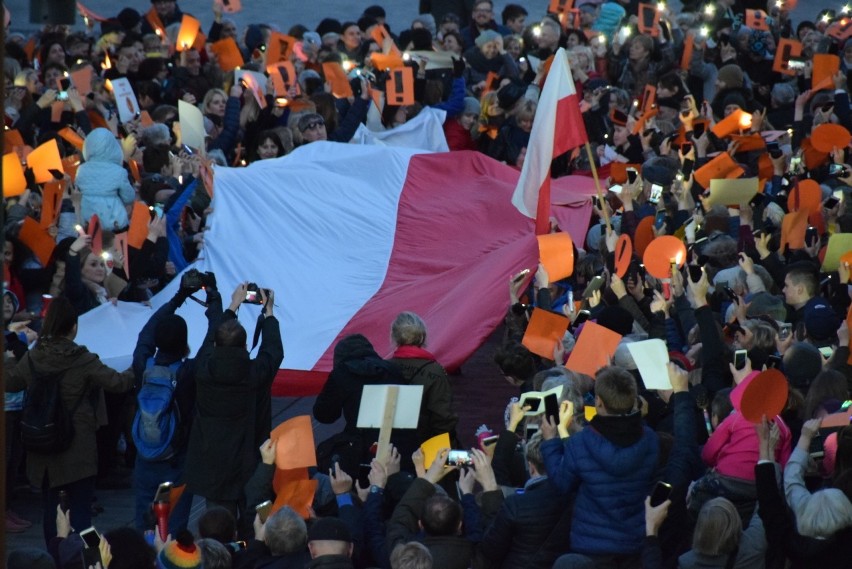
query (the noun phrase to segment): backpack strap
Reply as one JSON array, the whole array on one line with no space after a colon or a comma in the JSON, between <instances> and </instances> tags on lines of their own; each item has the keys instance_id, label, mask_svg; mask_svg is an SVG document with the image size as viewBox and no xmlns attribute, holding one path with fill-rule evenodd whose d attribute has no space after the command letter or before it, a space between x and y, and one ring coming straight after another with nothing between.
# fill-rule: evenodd
<instances>
[{"instance_id":1,"label":"backpack strap","mask_svg":"<svg viewBox=\"0 0 852 569\"><path fill-rule=\"evenodd\" d=\"M69 416L73 418L73 416L79 408L86 396L88 389L86 389L80 396L70 411L70 415ZM40 376L35 367L30 353L27 358L29 367L33 381ZM56 378L57 383L62 378L63 378L67 370L67 369L60 372ZM59 395L61 399L61 385L59 388Z\"/></svg>"},{"instance_id":2,"label":"backpack strap","mask_svg":"<svg viewBox=\"0 0 852 569\"><path fill-rule=\"evenodd\" d=\"M424 363L416 369L414 373L412 375L412 380L431 363L433 362L433 360L429 360Z\"/></svg>"}]
</instances>

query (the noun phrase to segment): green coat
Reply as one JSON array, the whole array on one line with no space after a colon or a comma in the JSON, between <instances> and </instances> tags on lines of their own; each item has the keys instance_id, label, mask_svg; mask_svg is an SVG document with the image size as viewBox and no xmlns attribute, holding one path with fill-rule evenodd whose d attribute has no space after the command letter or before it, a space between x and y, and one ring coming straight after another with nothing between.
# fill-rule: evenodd
<instances>
[{"instance_id":1,"label":"green coat","mask_svg":"<svg viewBox=\"0 0 852 569\"><path fill-rule=\"evenodd\" d=\"M96 431L105 418L100 390L118 393L133 389L134 377L131 369L120 373L102 363L97 355L67 339L58 339L42 340L16 364L12 358L7 358L4 367L5 392L25 390L32 379L29 362L30 357L38 374L65 371L60 381L62 400L69 413L80 400L72 419L75 433L69 450L56 454L27 453L27 472L30 482L40 488L46 473L51 487L57 487L97 475L97 454Z\"/></svg>"}]
</instances>

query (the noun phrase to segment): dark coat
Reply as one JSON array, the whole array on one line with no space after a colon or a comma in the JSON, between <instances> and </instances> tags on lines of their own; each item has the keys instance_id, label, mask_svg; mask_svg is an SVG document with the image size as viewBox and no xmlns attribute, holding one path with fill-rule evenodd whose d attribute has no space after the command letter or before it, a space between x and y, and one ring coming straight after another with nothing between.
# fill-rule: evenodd
<instances>
[{"instance_id":1,"label":"dark coat","mask_svg":"<svg viewBox=\"0 0 852 569\"><path fill-rule=\"evenodd\" d=\"M259 460L259 446L269 435L271 429L270 388L283 357L283 351L278 320L268 316L262 322L262 340L257 358L251 360L245 347L214 346L209 335L197 356L196 392L196 412L191 430L186 467L187 490L194 494L218 501L240 500L245 485L251 477ZM237 316L229 310L222 315L223 321Z\"/></svg>"},{"instance_id":2,"label":"dark coat","mask_svg":"<svg viewBox=\"0 0 852 569\"><path fill-rule=\"evenodd\" d=\"M421 442L442 433L451 433L451 439L455 440L455 429L459 418L452 410L452 391L448 377L444 369L437 361L418 358L402 358L396 357L389 360L400 369L407 385L422 385L424 388L417 430L417 437Z\"/></svg>"},{"instance_id":3,"label":"dark coat","mask_svg":"<svg viewBox=\"0 0 852 569\"><path fill-rule=\"evenodd\" d=\"M27 471L30 482L40 487L46 474L49 479L51 489L97 475L97 454L96 431L106 420L106 411L103 405L101 389L116 393L126 392L134 387L134 376L131 370L120 373L102 363L96 354L91 353L84 347L64 338L54 339L43 339L16 364L13 358L7 358L4 367L5 390L12 392L27 388L32 380L29 362L31 358L37 374L54 373L64 371L60 381L60 390L64 406L69 412L77 406L72 418L75 433L70 448L63 452L51 455L27 453Z\"/></svg>"},{"instance_id":4,"label":"dark coat","mask_svg":"<svg viewBox=\"0 0 852 569\"><path fill-rule=\"evenodd\" d=\"M325 555L312 559L307 567L310 569L354 569L354 565L350 557L343 555Z\"/></svg>"},{"instance_id":5,"label":"dark coat","mask_svg":"<svg viewBox=\"0 0 852 569\"><path fill-rule=\"evenodd\" d=\"M495 520L487 529L479 547L481 554L492 562L493 566L505 569L521 569L548 568L552 566L556 558L547 554L543 547L566 507L566 498L545 478L534 482L521 493L516 493L506 498Z\"/></svg>"}]
</instances>

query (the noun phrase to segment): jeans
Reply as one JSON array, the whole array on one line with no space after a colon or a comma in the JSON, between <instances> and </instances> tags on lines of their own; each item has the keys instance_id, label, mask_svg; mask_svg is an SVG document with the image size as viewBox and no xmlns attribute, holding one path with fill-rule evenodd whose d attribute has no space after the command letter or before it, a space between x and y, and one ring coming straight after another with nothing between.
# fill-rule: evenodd
<instances>
[{"instance_id":1,"label":"jeans","mask_svg":"<svg viewBox=\"0 0 852 569\"><path fill-rule=\"evenodd\" d=\"M135 463L133 478L133 487L135 498L135 526L139 531L152 530L151 520L157 521L152 517L151 506L159 484L167 481L179 484L183 477L185 458L185 453L171 460L158 462L148 462L137 455ZM169 519L169 532L174 536L178 530L187 528L193 499L193 495L188 492L184 491L171 513Z\"/></svg>"},{"instance_id":2,"label":"jeans","mask_svg":"<svg viewBox=\"0 0 852 569\"><path fill-rule=\"evenodd\" d=\"M68 493L70 509L70 523L79 532L92 525L91 507L95 486L95 476L89 477L59 487L51 488L46 474L42 486L43 502L44 506L43 523L45 542L49 543L52 538L56 536L56 525L57 507L59 503L59 493L62 489Z\"/></svg>"}]
</instances>

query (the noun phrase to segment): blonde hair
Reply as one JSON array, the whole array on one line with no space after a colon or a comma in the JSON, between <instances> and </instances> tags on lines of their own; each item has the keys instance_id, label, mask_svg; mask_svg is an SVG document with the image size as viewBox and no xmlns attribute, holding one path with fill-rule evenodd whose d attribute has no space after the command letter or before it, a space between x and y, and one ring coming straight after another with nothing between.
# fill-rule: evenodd
<instances>
[{"instance_id":1,"label":"blonde hair","mask_svg":"<svg viewBox=\"0 0 852 569\"><path fill-rule=\"evenodd\" d=\"M742 521L736 508L729 500L720 497L712 499L705 503L699 512L693 536L692 547L695 552L706 555L714 556L729 553L737 549L742 531Z\"/></svg>"},{"instance_id":2,"label":"blonde hair","mask_svg":"<svg viewBox=\"0 0 852 569\"><path fill-rule=\"evenodd\" d=\"M579 56L583 55L586 56L586 63L582 70L583 72L588 73L595 71L595 59L591 48L584 45L577 45L569 49L569 57L572 56L576 58L578 64L580 63Z\"/></svg>"},{"instance_id":3,"label":"blonde hair","mask_svg":"<svg viewBox=\"0 0 852 569\"><path fill-rule=\"evenodd\" d=\"M203 113L207 113L208 106L214 97L218 95L220 96L227 102L228 98L227 94L223 89L217 88L210 88L205 94L201 104L200 109Z\"/></svg>"},{"instance_id":4,"label":"blonde hair","mask_svg":"<svg viewBox=\"0 0 852 569\"><path fill-rule=\"evenodd\" d=\"M518 121L523 120L533 120L535 116L537 106L536 102L529 99L523 99L522 101L515 109L512 113Z\"/></svg>"}]
</instances>

